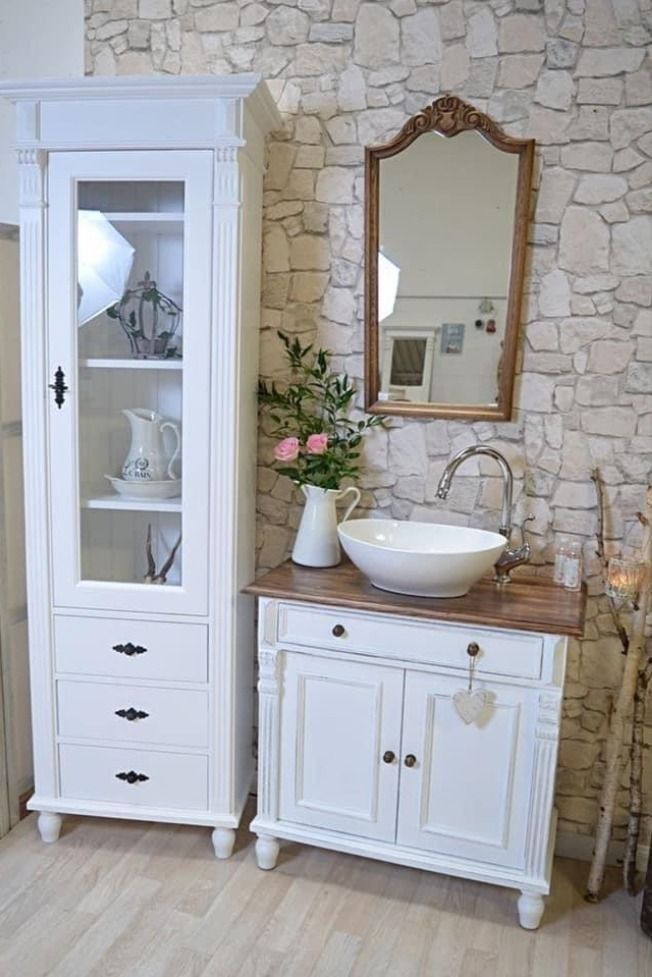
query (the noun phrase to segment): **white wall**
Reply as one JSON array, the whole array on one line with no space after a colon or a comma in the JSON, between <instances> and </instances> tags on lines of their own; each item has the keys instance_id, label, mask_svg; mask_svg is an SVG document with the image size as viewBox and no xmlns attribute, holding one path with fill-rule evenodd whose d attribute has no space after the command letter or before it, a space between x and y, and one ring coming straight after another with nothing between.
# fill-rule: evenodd
<instances>
[{"instance_id":1,"label":"white wall","mask_svg":"<svg viewBox=\"0 0 652 977\"><path fill-rule=\"evenodd\" d=\"M12 824L17 818L19 797L32 786L32 770L25 581L23 490L22 473L22 437L20 405L20 345L19 332L18 243L16 231L8 232L0 224L0 342L3 346L0 361L0 682L3 701L0 708L4 715L4 732L6 740L6 772L8 791L9 820Z\"/></svg>"},{"instance_id":2,"label":"white wall","mask_svg":"<svg viewBox=\"0 0 652 977\"><path fill-rule=\"evenodd\" d=\"M83 53L84 13L82 0L0 0L0 79L16 78L82 75L84 66ZM14 107L0 99L0 223L17 223L17 177L13 153Z\"/></svg>"},{"instance_id":3,"label":"white wall","mask_svg":"<svg viewBox=\"0 0 652 977\"><path fill-rule=\"evenodd\" d=\"M21 459L22 437L20 408L19 275L17 234L9 226L18 222L17 172L14 154L14 106L0 98L0 348L2 352L0 359L0 695L2 699L0 706L0 750L6 747L6 765L0 757L0 795L8 788L8 798L0 797L0 833L9 826L1 814L8 809L10 824L18 817L18 799L32 784L31 738L29 704L25 588L22 467ZM83 73L83 0L0 0L0 79L79 75Z\"/></svg>"}]
</instances>

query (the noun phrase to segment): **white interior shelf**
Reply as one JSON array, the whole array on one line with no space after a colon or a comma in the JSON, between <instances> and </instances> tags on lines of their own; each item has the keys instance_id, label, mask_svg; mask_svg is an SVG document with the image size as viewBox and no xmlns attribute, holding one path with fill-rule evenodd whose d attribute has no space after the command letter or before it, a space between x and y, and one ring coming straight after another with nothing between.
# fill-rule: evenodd
<instances>
[{"instance_id":1,"label":"white interior shelf","mask_svg":"<svg viewBox=\"0 0 652 977\"><path fill-rule=\"evenodd\" d=\"M168 223L172 223L176 225L184 223L185 215L183 212L161 212L157 211L143 212L134 212L102 211L103 216L110 222L124 222L139 223L157 225Z\"/></svg>"},{"instance_id":2,"label":"white interior shelf","mask_svg":"<svg viewBox=\"0 0 652 977\"><path fill-rule=\"evenodd\" d=\"M108 358L94 357L80 359L80 366L85 368L98 369L125 369L148 370L183 370L183 358L159 359L143 359L114 357Z\"/></svg>"},{"instance_id":3,"label":"white interior shelf","mask_svg":"<svg viewBox=\"0 0 652 977\"><path fill-rule=\"evenodd\" d=\"M129 499L121 496L108 494L89 497L82 500L82 507L88 509L102 509L136 511L169 512L182 512L182 501L181 497L173 499Z\"/></svg>"}]
</instances>

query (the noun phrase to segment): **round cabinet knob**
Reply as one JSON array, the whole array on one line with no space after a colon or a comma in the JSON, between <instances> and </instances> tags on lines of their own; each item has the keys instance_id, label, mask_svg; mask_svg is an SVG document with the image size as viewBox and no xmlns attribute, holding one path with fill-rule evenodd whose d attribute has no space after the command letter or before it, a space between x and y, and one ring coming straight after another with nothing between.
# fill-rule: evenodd
<instances>
[{"instance_id":1,"label":"round cabinet knob","mask_svg":"<svg viewBox=\"0 0 652 977\"><path fill-rule=\"evenodd\" d=\"M479 645L475 642L470 642L467 647L467 654L471 657L475 657L479 654L480 650Z\"/></svg>"},{"instance_id":2,"label":"round cabinet knob","mask_svg":"<svg viewBox=\"0 0 652 977\"><path fill-rule=\"evenodd\" d=\"M332 629L333 636L338 637L342 637L345 633L345 627L341 624L336 624Z\"/></svg>"},{"instance_id":3,"label":"round cabinet knob","mask_svg":"<svg viewBox=\"0 0 652 977\"><path fill-rule=\"evenodd\" d=\"M382 758L384 763L389 764L393 763L396 758L394 752L390 750L385 751Z\"/></svg>"},{"instance_id":4,"label":"round cabinet knob","mask_svg":"<svg viewBox=\"0 0 652 977\"><path fill-rule=\"evenodd\" d=\"M408 768L414 767L417 761L415 755L411 754L407 754L404 760L405 766L410 767Z\"/></svg>"}]
</instances>

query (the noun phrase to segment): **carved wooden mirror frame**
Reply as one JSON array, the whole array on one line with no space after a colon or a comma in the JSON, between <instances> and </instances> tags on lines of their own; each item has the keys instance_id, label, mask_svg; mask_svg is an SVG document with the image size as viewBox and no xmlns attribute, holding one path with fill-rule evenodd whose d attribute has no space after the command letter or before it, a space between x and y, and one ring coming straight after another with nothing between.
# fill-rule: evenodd
<instances>
[{"instance_id":1,"label":"carved wooden mirror frame","mask_svg":"<svg viewBox=\"0 0 652 977\"><path fill-rule=\"evenodd\" d=\"M509 420L511 416L515 366L520 322L529 214L529 205L535 142L531 139L521 139L509 136L487 115L455 96L445 95L408 120L397 135L389 143L365 148L365 405L368 413L477 420ZM519 155L510 271L505 328L497 402L495 406L465 404L405 403L378 400L380 381L378 303L379 189L380 161L398 154L408 148L422 133L435 132L451 138L466 130L475 130L499 151Z\"/></svg>"}]
</instances>

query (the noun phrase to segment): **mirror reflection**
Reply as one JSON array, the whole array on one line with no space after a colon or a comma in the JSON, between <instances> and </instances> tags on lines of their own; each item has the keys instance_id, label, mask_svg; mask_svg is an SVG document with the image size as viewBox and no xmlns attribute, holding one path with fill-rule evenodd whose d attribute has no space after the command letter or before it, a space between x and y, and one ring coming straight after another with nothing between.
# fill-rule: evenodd
<instances>
[{"instance_id":1,"label":"mirror reflection","mask_svg":"<svg viewBox=\"0 0 652 977\"><path fill-rule=\"evenodd\" d=\"M365 149L365 375L366 409L373 413L506 421L511 415L527 238L534 141L510 137L489 116L455 96L446 94L410 118L389 142Z\"/></svg>"},{"instance_id":2,"label":"mirror reflection","mask_svg":"<svg viewBox=\"0 0 652 977\"><path fill-rule=\"evenodd\" d=\"M468 131L449 139L435 132L425 133L404 151L380 162L378 290L380 340L378 345L380 378L379 400L419 403L497 405L503 351L512 249L512 235L519 163L517 155L498 152L476 132Z\"/></svg>"}]
</instances>

